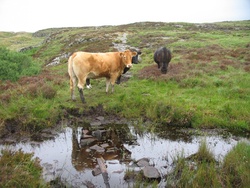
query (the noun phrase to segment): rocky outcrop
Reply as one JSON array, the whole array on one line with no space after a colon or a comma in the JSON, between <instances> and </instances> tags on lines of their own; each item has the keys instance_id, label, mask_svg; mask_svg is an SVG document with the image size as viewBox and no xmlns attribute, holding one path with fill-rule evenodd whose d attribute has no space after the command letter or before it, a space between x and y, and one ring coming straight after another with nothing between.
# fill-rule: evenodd
<instances>
[{"instance_id":1,"label":"rocky outcrop","mask_svg":"<svg viewBox=\"0 0 250 188\"><path fill-rule=\"evenodd\" d=\"M62 59L68 59L70 55L70 53L64 53L55 58L48 64L45 66L54 66L60 64Z\"/></svg>"}]
</instances>

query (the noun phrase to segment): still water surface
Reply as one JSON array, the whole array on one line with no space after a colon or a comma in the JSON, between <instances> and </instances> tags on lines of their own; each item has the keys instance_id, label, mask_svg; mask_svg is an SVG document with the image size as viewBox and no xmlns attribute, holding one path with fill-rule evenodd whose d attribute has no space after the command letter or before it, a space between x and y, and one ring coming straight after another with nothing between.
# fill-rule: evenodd
<instances>
[{"instance_id":1,"label":"still water surface","mask_svg":"<svg viewBox=\"0 0 250 188\"><path fill-rule=\"evenodd\" d=\"M150 164L154 165L159 171L163 178L171 169L171 165L174 158L182 153L186 156L197 153L200 142L205 139L209 147L215 155L217 160L221 161L227 152L235 146L240 139L232 136L225 138L221 136L193 136L191 135L186 139L176 137L174 138L166 136L164 138L160 137L153 133L147 133L139 134L134 130L133 126L124 125L121 132L113 131L117 129L112 126L108 128L110 135L104 139L100 139L96 142L94 144L99 146L103 144L109 145L104 152L100 152L89 149L91 145L85 146L81 144L82 132L83 127L79 127L73 130L72 128L68 127L64 128L54 139L41 142L42 143L37 142L19 143L15 145L0 145L0 150L7 147L16 150L21 149L25 152L33 152L35 157L40 158L42 167L44 168L44 178L48 181L52 180L59 176L72 187L86 187L86 182L89 181L97 187L105 187L104 181L101 174L96 176L92 175L92 170L97 166L96 157L103 157L106 162L110 187L132 187L132 182L128 183L123 179L127 169L141 170L139 167L131 167L132 163L142 158L150 158ZM159 184L159 187L163 187L165 183L164 177ZM124 135L129 135L123 131L125 130L129 131L130 139L125 138Z\"/></svg>"}]
</instances>

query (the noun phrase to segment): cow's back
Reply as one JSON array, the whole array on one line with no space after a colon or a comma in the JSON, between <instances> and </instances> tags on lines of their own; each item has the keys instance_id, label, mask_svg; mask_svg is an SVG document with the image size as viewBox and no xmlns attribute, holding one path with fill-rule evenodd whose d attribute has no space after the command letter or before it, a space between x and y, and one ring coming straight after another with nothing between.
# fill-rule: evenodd
<instances>
[{"instance_id":1,"label":"cow's back","mask_svg":"<svg viewBox=\"0 0 250 188\"><path fill-rule=\"evenodd\" d=\"M79 75L79 74L90 75L89 77L93 78L98 77L108 77L110 73L111 73L117 70L121 69L120 57L118 52L98 53L78 52L74 58L73 67L74 67L74 71Z\"/></svg>"}]
</instances>

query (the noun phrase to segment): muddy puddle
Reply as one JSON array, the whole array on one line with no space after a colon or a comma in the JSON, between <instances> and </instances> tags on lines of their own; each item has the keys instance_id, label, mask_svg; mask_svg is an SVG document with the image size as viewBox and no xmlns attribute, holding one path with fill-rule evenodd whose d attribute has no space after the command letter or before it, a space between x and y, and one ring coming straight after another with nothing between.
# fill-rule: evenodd
<instances>
[{"instance_id":1,"label":"muddy puddle","mask_svg":"<svg viewBox=\"0 0 250 188\"><path fill-rule=\"evenodd\" d=\"M233 136L229 134L223 136L218 134L205 133L201 136L194 134L194 130L169 129L159 133L143 132L136 130L132 124L129 123L125 124L110 124L103 126L93 126L90 128L82 127L72 128L65 124L60 132L53 139L40 142L31 141L26 143L20 143L13 145L0 145L0 149L9 148L16 150L21 149L25 152L33 152L35 157L39 157L44 171L43 175L47 182L59 177L71 187L133 187L133 181L124 180L125 175L128 170L141 171L144 167L138 163L147 161L149 165L155 168L159 173L160 178L159 187L165 187L165 175L171 171L173 159L182 153L186 156L196 153L201 142L205 139L209 147L213 152L217 160L221 161L227 152L243 138ZM104 169L101 168L98 159L102 161ZM106 176L106 180L102 172L105 170Z\"/></svg>"}]
</instances>

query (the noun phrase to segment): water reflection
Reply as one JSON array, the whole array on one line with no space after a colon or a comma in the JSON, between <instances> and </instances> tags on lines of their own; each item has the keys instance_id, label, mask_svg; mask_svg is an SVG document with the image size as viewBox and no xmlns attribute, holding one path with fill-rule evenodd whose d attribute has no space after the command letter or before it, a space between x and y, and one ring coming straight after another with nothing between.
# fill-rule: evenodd
<instances>
[{"instance_id":1,"label":"water reflection","mask_svg":"<svg viewBox=\"0 0 250 188\"><path fill-rule=\"evenodd\" d=\"M186 157L198 151L199 143L206 138L208 145L214 153L217 160L222 160L225 155L239 140L239 138L230 137L226 138L219 136L193 136L189 134L182 135L174 132L174 130L169 130L159 135L151 133L147 133L139 134L132 126L124 125L106 125L97 129L92 127L88 130L82 127L74 128L67 127L62 130L54 140L45 141L41 143L37 142L21 143L8 146L4 145L0 145L0 149L8 147L16 150L21 149L25 152L33 152L35 157L39 157L44 170L44 177L48 182L58 176L63 178L73 187L86 187L84 182L89 181L98 187L105 187L104 181L101 175L94 176L91 171L97 166L97 157L103 157L106 161L106 165L109 178L110 187L129 187L129 184L123 180L126 169L130 168L129 163L145 157L150 159L150 163L155 165L163 177L170 169L174 157L183 152ZM86 145L85 138L93 138L94 140ZM160 182L161 186L165 182Z\"/></svg>"},{"instance_id":2,"label":"water reflection","mask_svg":"<svg viewBox=\"0 0 250 188\"><path fill-rule=\"evenodd\" d=\"M92 169L96 167L97 163L96 159L102 157L106 161L111 160L115 160L120 163L127 162L131 161L131 152L124 147L124 143L128 141L124 136L128 134L119 130L124 128L126 126L129 132L129 127L124 125L120 128L112 126L106 126L105 129L98 129L93 131L87 130L83 128L73 129L72 132L72 163L77 171L83 171L87 168L88 169ZM89 134L83 134L87 132Z\"/></svg>"}]
</instances>

